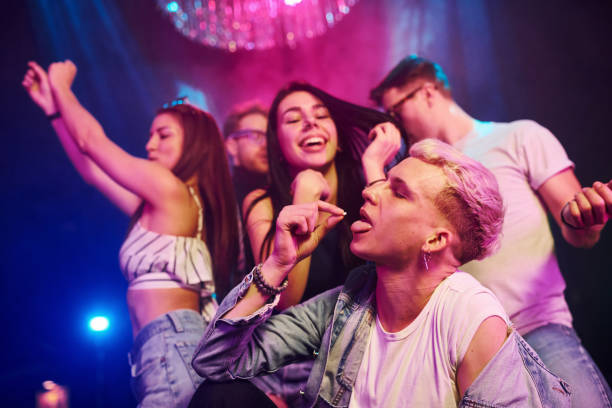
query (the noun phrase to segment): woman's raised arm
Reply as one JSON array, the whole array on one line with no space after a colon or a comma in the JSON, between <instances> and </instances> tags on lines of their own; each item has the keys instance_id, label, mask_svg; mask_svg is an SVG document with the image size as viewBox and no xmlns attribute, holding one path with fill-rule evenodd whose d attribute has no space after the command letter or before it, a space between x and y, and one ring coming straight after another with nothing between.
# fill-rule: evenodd
<instances>
[{"instance_id":1,"label":"woman's raised arm","mask_svg":"<svg viewBox=\"0 0 612 408\"><path fill-rule=\"evenodd\" d=\"M169 199L174 195L184 197L184 183L175 176L169 169L158 163L135 157L126 152L108 138L99 122L81 105L71 89L72 83L76 74L76 67L70 60L51 64L48 71L50 85L56 105L59 110L70 135L81 152L89 157L104 173L121 186L150 204L154 207L161 207L168 203Z\"/></svg>"},{"instance_id":2,"label":"woman's raised arm","mask_svg":"<svg viewBox=\"0 0 612 408\"><path fill-rule=\"evenodd\" d=\"M94 161L80 151L73 138L70 134L62 116L50 120L52 125L64 150L72 163L85 182L96 187L112 202L124 212L129 215L134 213L141 201L137 195L124 188L107 175ZM47 74L44 69L32 61L27 64L29 68L24 77L22 84L31 98L42 110L48 117L58 112L51 90Z\"/></svg>"}]
</instances>

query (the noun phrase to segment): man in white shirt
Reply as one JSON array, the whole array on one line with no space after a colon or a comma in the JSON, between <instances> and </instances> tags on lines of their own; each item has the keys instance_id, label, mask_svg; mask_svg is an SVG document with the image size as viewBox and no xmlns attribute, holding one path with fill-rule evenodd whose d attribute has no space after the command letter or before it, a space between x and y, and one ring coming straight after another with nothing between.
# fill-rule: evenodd
<instances>
[{"instance_id":1,"label":"man in white shirt","mask_svg":"<svg viewBox=\"0 0 612 408\"><path fill-rule=\"evenodd\" d=\"M574 165L552 133L533 121L521 120L508 123L481 122L471 117L453 100L447 78L439 65L418 56L409 56L400 62L371 93L371 98L400 122L414 142L428 138L435 138L451 144L470 157L485 165L496 177L506 208L501 247L496 254L482 261L473 261L461 267L497 295L517 330L537 352L549 369L569 382L572 387L572 405L582 407L611 407L612 395L609 386L572 328L572 316L564 297L565 284L554 253L554 244L547 216L549 211L559 225L567 242L578 247L592 247L599 239L600 233L612 213L612 183L595 182L592 187L582 188L574 175ZM369 177L376 178L378 174L370 172Z\"/></svg>"}]
</instances>

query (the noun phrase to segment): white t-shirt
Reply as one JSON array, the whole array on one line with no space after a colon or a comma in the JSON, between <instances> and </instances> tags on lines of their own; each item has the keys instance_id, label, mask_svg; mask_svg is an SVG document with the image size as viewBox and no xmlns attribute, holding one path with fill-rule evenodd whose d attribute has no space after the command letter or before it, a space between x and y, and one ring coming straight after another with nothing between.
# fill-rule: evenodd
<instances>
[{"instance_id":1,"label":"white t-shirt","mask_svg":"<svg viewBox=\"0 0 612 408\"><path fill-rule=\"evenodd\" d=\"M400 332L390 333L384 331L378 319L371 329L369 341L360 366L349 404L350 408L363 407L456 407L460 399L456 382L457 370L477 329L484 320L491 316L499 316L508 323L508 318L500 303L490 290L484 287L469 274L457 271L442 282L435 290L428 302L415 320Z\"/></svg>"},{"instance_id":2,"label":"white t-shirt","mask_svg":"<svg viewBox=\"0 0 612 408\"><path fill-rule=\"evenodd\" d=\"M561 274L554 252L554 243L546 210L536 192L549 178L573 166L562 146L550 131L532 121L521 120L509 123L475 122L475 128L454 146L470 157L485 165L496 177L506 209L500 250L495 254L481 261L473 261L460 268L471 274L495 293L508 313L516 329L523 335L536 328L552 322L571 327L572 317L564 297L565 282Z\"/></svg>"}]
</instances>

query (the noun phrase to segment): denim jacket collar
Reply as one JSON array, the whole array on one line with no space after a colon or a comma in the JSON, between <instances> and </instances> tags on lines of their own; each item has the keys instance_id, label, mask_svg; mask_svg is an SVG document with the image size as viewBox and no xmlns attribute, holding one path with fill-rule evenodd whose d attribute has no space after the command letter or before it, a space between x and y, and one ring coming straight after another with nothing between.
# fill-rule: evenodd
<instances>
[{"instance_id":1,"label":"denim jacket collar","mask_svg":"<svg viewBox=\"0 0 612 408\"><path fill-rule=\"evenodd\" d=\"M366 347L371 326L375 323L375 307L373 303L376 283L376 273L373 265L367 265L352 273L338 297L333 317L322 343L322 354L313 368L307 387L306 398L308 406L348 407L351 394ZM492 408L513 406L518 407L570 407L570 389L567 383L547 370L537 355L514 329L509 329L509 336L504 344L468 389L459 403L459 407L487 407Z\"/></svg>"}]
</instances>

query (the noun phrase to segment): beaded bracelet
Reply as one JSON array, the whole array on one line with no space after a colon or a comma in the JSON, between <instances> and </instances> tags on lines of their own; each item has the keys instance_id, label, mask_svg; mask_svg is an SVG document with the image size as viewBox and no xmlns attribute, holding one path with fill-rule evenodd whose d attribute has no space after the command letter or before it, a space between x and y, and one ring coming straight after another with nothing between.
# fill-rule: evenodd
<instances>
[{"instance_id":1,"label":"beaded bracelet","mask_svg":"<svg viewBox=\"0 0 612 408\"><path fill-rule=\"evenodd\" d=\"M254 267L252 272L253 276L253 281L260 292L267 296L275 296L283 291L287 288L288 284L288 277L283 281L279 287L275 287L267 283L264 279L261 273L262 262Z\"/></svg>"},{"instance_id":2,"label":"beaded bracelet","mask_svg":"<svg viewBox=\"0 0 612 408\"><path fill-rule=\"evenodd\" d=\"M564 216L564 212L566 208L570 203L569 200L562 208L561 213L560 211L560 216L562 223L566 225L568 227L575 230L581 230L585 228L583 228L574 226L567 221Z\"/></svg>"}]
</instances>

